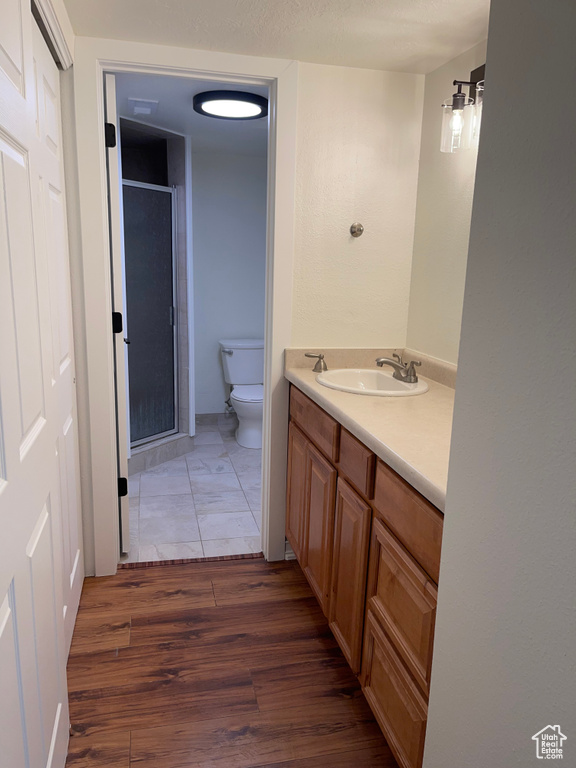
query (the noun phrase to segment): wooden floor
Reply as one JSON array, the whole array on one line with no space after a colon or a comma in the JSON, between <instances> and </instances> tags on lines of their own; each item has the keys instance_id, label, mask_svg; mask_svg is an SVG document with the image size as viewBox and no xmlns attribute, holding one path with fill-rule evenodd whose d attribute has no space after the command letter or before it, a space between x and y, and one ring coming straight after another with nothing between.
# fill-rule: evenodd
<instances>
[{"instance_id":1,"label":"wooden floor","mask_svg":"<svg viewBox=\"0 0 576 768\"><path fill-rule=\"evenodd\" d=\"M121 571L114 577L86 579L68 666L68 675L72 731L67 768L251 768L398 768L359 689L296 562L266 563L264 559L176 565Z\"/></svg>"}]
</instances>

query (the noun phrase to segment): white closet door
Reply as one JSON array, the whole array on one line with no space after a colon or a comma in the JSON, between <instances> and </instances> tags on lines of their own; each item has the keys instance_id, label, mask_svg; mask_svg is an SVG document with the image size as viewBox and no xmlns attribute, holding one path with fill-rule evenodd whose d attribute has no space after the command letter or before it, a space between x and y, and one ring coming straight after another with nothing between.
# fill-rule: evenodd
<instances>
[{"instance_id":1,"label":"white closet door","mask_svg":"<svg viewBox=\"0 0 576 768\"><path fill-rule=\"evenodd\" d=\"M83 577L78 480L78 455L66 223L62 171L58 72L31 17L29 0L2 0L2 22L0 26L0 681L0 763L11 768L62 768L65 762L68 736L68 715L65 662Z\"/></svg>"}]
</instances>

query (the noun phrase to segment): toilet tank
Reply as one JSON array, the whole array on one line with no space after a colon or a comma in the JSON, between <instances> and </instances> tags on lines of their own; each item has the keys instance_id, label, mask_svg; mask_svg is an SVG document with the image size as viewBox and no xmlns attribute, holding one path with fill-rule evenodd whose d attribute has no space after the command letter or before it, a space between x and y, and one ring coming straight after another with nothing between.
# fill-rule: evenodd
<instances>
[{"instance_id":1,"label":"toilet tank","mask_svg":"<svg viewBox=\"0 0 576 768\"><path fill-rule=\"evenodd\" d=\"M226 382L233 385L258 384L263 384L264 360L264 339L223 339L219 341L222 363Z\"/></svg>"}]
</instances>

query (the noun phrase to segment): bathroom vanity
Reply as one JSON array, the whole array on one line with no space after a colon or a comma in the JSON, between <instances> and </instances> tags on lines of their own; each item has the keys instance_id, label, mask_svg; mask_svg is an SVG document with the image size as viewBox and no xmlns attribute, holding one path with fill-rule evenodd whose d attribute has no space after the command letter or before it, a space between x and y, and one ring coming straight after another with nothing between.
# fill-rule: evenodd
<instances>
[{"instance_id":1,"label":"bathroom vanity","mask_svg":"<svg viewBox=\"0 0 576 768\"><path fill-rule=\"evenodd\" d=\"M365 695L399 763L404 768L418 768L422 763L431 667L452 407L453 390L431 381L427 395L400 399L357 396L322 388L310 370L288 368L285 377L291 380L286 535L353 672L358 675Z\"/></svg>"}]
</instances>

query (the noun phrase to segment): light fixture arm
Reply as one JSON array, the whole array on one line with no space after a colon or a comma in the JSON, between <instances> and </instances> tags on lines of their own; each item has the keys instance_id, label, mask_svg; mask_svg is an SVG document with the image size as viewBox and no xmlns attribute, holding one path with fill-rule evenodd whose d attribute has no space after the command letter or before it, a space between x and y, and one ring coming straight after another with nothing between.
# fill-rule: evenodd
<instances>
[{"instance_id":1,"label":"light fixture arm","mask_svg":"<svg viewBox=\"0 0 576 768\"><path fill-rule=\"evenodd\" d=\"M466 95L462 91L462 87L472 87L476 85L475 83L468 81L453 80L453 85L458 87L457 91L452 97L453 101L452 106L453 110L462 110L466 103Z\"/></svg>"}]
</instances>

